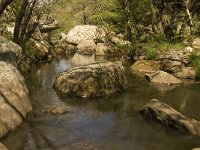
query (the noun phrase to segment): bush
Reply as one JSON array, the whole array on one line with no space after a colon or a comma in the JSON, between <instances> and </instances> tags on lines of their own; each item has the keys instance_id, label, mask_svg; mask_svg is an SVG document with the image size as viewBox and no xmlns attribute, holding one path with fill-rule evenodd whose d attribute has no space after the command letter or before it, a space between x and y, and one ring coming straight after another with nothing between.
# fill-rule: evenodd
<instances>
[{"instance_id":1,"label":"bush","mask_svg":"<svg viewBox=\"0 0 200 150\"><path fill-rule=\"evenodd\" d=\"M155 49L151 48L150 49L146 49L146 54L147 60L153 60L157 58L158 54Z\"/></svg>"},{"instance_id":2,"label":"bush","mask_svg":"<svg viewBox=\"0 0 200 150\"><path fill-rule=\"evenodd\" d=\"M147 58L147 60L153 60L157 58L158 54L157 49L158 51L157 47L154 42L149 42L145 44L144 43L143 48Z\"/></svg>"},{"instance_id":3,"label":"bush","mask_svg":"<svg viewBox=\"0 0 200 150\"><path fill-rule=\"evenodd\" d=\"M200 79L200 56L195 53L192 53L190 57L190 63L193 63L191 64L195 67L196 75L196 79Z\"/></svg>"},{"instance_id":4,"label":"bush","mask_svg":"<svg viewBox=\"0 0 200 150\"><path fill-rule=\"evenodd\" d=\"M131 54L136 51L138 50L138 48L137 44L133 45L133 44L128 45L130 44L124 45L122 45L118 43L116 46L121 49L125 51L127 54Z\"/></svg>"}]
</instances>

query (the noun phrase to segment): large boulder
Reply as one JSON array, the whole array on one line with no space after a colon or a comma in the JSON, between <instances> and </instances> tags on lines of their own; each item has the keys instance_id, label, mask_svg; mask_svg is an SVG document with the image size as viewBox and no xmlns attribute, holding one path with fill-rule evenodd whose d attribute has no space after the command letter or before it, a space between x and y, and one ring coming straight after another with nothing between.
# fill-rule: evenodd
<instances>
[{"instance_id":1,"label":"large boulder","mask_svg":"<svg viewBox=\"0 0 200 150\"><path fill-rule=\"evenodd\" d=\"M96 45L92 40L86 40L81 42L77 45L78 51L78 53L84 55L93 55L95 53Z\"/></svg>"},{"instance_id":2,"label":"large boulder","mask_svg":"<svg viewBox=\"0 0 200 150\"><path fill-rule=\"evenodd\" d=\"M196 119L189 118L185 116L168 105L159 101L155 99L153 99L142 108L142 110L140 110L140 113L144 114L144 116L151 118L153 118L159 121L163 124L168 126L173 127L183 132L187 132L191 134L196 136L200 136L200 121L194 120Z\"/></svg>"},{"instance_id":3,"label":"large boulder","mask_svg":"<svg viewBox=\"0 0 200 150\"><path fill-rule=\"evenodd\" d=\"M100 27L92 25L79 25L81 26L77 26L72 29L68 32L67 37L66 39L68 43L74 44L77 45L83 41L86 40L100 41L104 41L106 37L106 30Z\"/></svg>"},{"instance_id":4,"label":"large boulder","mask_svg":"<svg viewBox=\"0 0 200 150\"><path fill-rule=\"evenodd\" d=\"M0 137L4 136L6 134L10 131L14 129L22 122L24 118L26 118L27 113L32 110L32 107L30 102L29 93L25 83L24 79L18 70L11 64L6 62L0 61L0 112Z\"/></svg>"},{"instance_id":5,"label":"large boulder","mask_svg":"<svg viewBox=\"0 0 200 150\"><path fill-rule=\"evenodd\" d=\"M110 63L112 62L107 62L105 63L91 64L91 65L76 67L77 68L72 68L64 72L57 77L54 84L54 88L59 92L67 96L84 97L84 98L93 97L100 97L108 95L126 90L127 86L126 78L125 77L124 68L121 63L122 62L118 62Z\"/></svg>"},{"instance_id":6,"label":"large boulder","mask_svg":"<svg viewBox=\"0 0 200 150\"><path fill-rule=\"evenodd\" d=\"M159 62L157 62L152 60L146 61L148 60L140 60L136 61L131 67L131 71L134 73L138 73L136 74L140 73L144 74L147 73L151 73L159 70L160 69L160 65Z\"/></svg>"},{"instance_id":7,"label":"large boulder","mask_svg":"<svg viewBox=\"0 0 200 150\"><path fill-rule=\"evenodd\" d=\"M169 73L162 71L157 71L157 72L146 74L145 75L146 79L154 83L164 84L171 85L179 84L184 83L179 79L178 79L172 75L169 74Z\"/></svg>"},{"instance_id":8,"label":"large boulder","mask_svg":"<svg viewBox=\"0 0 200 150\"><path fill-rule=\"evenodd\" d=\"M0 37L0 61L4 61L15 62L19 59L22 49L21 51L21 47L20 47L16 44L1 36Z\"/></svg>"}]
</instances>

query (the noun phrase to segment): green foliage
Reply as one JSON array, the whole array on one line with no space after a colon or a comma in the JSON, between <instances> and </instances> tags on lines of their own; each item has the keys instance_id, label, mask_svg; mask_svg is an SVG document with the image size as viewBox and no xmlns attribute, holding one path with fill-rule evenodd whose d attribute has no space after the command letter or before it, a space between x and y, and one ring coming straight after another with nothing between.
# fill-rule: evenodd
<instances>
[{"instance_id":1,"label":"green foliage","mask_svg":"<svg viewBox=\"0 0 200 150\"><path fill-rule=\"evenodd\" d=\"M144 48L147 49L151 48L156 49L160 51L166 51L170 49L180 49L185 48L186 45L185 44L181 42L177 43L171 43L163 41L158 41L160 42L149 40L148 42L144 44Z\"/></svg>"},{"instance_id":2,"label":"green foliage","mask_svg":"<svg viewBox=\"0 0 200 150\"><path fill-rule=\"evenodd\" d=\"M193 65L195 67L196 75L196 79L200 79L200 57L198 54L197 56L197 52L196 54L195 52L191 54L190 57L190 61Z\"/></svg>"},{"instance_id":3,"label":"green foliage","mask_svg":"<svg viewBox=\"0 0 200 150\"><path fill-rule=\"evenodd\" d=\"M153 60L157 58L158 54L156 50L152 48L148 49L146 49L146 54L147 60Z\"/></svg>"},{"instance_id":4,"label":"green foliage","mask_svg":"<svg viewBox=\"0 0 200 150\"><path fill-rule=\"evenodd\" d=\"M63 20L61 23L61 27L58 31L58 32L62 32L66 33L75 26L74 25L72 18L68 18L67 20Z\"/></svg>"},{"instance_id":5,"label":"green foliage","mask_svg":"<svg viewBox=\"0 0 200 150\"><path fill-rule=\"evenodd\" d=\"M130 45L126 44L126 45L117 44L117 47L125 51L129 54L130 54L137 50L137 46L132 44Z\"/></svg>"},{"instance_id":6,"label":"green foliage","mask_svg":"<svg viewBox=\"0 0 200 150\"><path fill-rule=\"evenodd\" d=\"M119 19L120 21L122 16L119 13L107 11L102 11L104 12L100 12L96 14L91 15L89 18L89 24L101 25L106 27L110 30L117 32L118 32L120 24L119 23Z\"/></svg>"},{"instance_id":7,"label":"green foliage","mask_svg":"<svg viewBox=\"0 0 200 150\"><path fill-rule=\"evenodd\" d=\"M149 43L151 42L144 44L143 47L145 54L146 52L147 60L152 60L156 59L157 55L158 55L157 50L158 50L155 46L154 44L156 43Z\"/></svg>"},{"instance_id":8,"label":"green foliage","mask_svg":"<svg viewBox=\"0 0 200 150\"><path fill-rule=\"evenodd\" d=\"M175 43L163 42L151 41L146 42L148 43L143 44L143 48L146 54L148 60L151 60L156 59L157 55L158 57L158 52L161 51L168 51L170 49L182 49L186 46L185 45L184 43Z\"/></svg>"}]
</instances>

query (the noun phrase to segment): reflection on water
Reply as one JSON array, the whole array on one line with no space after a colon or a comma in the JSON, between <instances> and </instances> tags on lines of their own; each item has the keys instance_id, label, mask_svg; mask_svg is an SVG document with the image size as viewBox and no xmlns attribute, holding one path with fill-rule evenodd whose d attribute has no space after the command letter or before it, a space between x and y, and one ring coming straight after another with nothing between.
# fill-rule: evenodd
<instances>
[{"instance_id":1,"label":"reflection on water","mask_svg":"<svg viewBox=\"0 0 200 150\"><path fill-rule=\"evenodd\" d=\"M150 83L142 78L138 78L127 71L128 85L128 91L122 94L117 94L109 97L90 100L86 100L67 98L61 99L57 96L52 87L54 80L59 73L73 66L72 59L67 60L63 59L55 60L49 64L41 64L38 66L33 66L32 71L25 75L27 83L29 88L33 106L33 113L29 116L28 121L21 125L16 131L12 132L9 136L5 137L2 141L10 150L18 150L53 149L60 150L77 149L72 146L81 143L88 145L92 145L100 150L175 150L179 149L184 150L188 150L195 147L200 147L200 138L182 134L173 129L167 128L154 121L144 119L137 111L152 98L156 98L172 106L182 113L200 120L199 105L200 107L200 84L187 84L168 90L159 90L159 87L151 85ZM40 112L44 107L57 104L61 104L64 102L69 108L70 112L67 114L54 115ZM79 63L78 58L75 62L75 64Z\"/></svg>"},{"instance_id":2,"label":"reflection on water","mask_svg":"<svg viewBox=\"0 0 200 150\"><path fill-rule=\"evenodd\" d=\"M103 57L99 57L95 58L95 55L82 55L77 53L72 57L70 62L72 67L76 67L77 66L90 64L98 62L104 62L105 60L106 59L102 56Z\"/></svg>"}]
</instances>

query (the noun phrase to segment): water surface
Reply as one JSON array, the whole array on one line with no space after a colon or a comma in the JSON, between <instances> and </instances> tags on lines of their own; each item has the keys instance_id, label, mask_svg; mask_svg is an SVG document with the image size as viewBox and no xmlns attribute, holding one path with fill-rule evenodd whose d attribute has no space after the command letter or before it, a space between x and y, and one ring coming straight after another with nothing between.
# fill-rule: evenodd
<instances>
[{"instance_id":1,"label":"water surface","mask_svg":"<svg viewBox=\"0 0 200 150\"><path fill-rule=\"evenodd\" d=\"M11 150L44 150L61 150L82 149L96 148L99 150L179 150L189 150L195 147L200 147L200 138L181 133L173 129L163 126L157 122L148 119L144 119L138 112L141 108L144 105L153 98L156 98L170 105L182 113L200 120L200 113L199 109L200 103L200 83L186 84L174 88L158 87L151 84L144 79L131 74L127 66L128 91L124 93L119 93L110 97L87 100L86 99L66 98L60 99L52 88L52 86L57 75L61 72L72 66L74 62L77 63L77 61L71 61L71 59L56 59L49 63L34 65L30 73L25 74L26 79L33 105L33 111L28 118L29 119L16 130L3 139L3 143ZM66 114L61 114L55 115L41 112L45 107L54 105L67 105L70 112Z\"/></svg>"}]
</instances>

